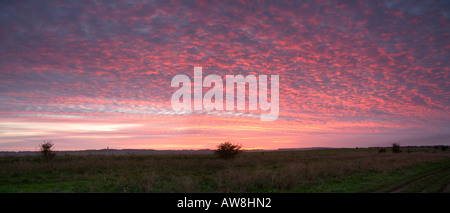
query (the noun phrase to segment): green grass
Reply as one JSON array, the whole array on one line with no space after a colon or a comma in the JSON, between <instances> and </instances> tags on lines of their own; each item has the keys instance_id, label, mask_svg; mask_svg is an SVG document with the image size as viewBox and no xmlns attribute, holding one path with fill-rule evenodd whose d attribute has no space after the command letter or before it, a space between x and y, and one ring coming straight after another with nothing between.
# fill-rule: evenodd
<instances>
[{"instance_id":1,"label":"green grass","mask_svg":"<svg viewBox=\"0 0 450 213\"><path fill-rule=\"evenodd\" d=\"M295 151L242 153L236 160L227 161L218 159L213 155L199 155L95 156L57 156L52 162L46 162L38 157L0 157L0 192L157 192L321 192L390 192L400 188L400 192L445 192L450 180L450 151L443 152L429 149L412 149L410 153L378 153L378 149L338 149L330 150Z\"/></svg>"},{"instance_id":2,"label":"green grass","mask_svg":"<svg viewBox=\"0 0 450 213\"><path fill-rule=\"evenodd\" d=\"M422 192L433 193L444 192L442 191L450 182L450 159L446 159L436 162L429 162L418 165L401 168L391 171L374 172L364 173L358 173L345 177L332 178L322 183L314 184L293 190L289 192L310 192L339 193L380 193L397 192L418 193Z\"/></svg>"}]
</instances>

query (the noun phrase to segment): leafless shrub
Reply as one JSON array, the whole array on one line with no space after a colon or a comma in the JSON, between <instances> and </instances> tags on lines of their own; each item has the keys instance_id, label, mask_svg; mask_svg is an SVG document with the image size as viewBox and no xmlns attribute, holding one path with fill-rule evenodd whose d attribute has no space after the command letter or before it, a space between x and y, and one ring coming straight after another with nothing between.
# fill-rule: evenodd
<instances>
[{"instance_id":1,"label":"leafless shrub","mask_svg":"<svg viewBox=\"0 0 450 213\"><path fill-rule=\"evenodd\" d=\"M238 144L234 144L228 141L218 145L216 151L215 149L215 153L219 158L229 160L227 159L232 159L236 157L241 151L242 146Z\"/></svg>"},{"instance_id":2,"label":"leafless shrub","mask_svg":"<svg viewBox=\"0 0 450 213\"><path fill-rule=\"evenodd\" d=\"M392 146L392 152L395 153L400 153L401 152L400 145L399 143L393 143Z\"/></svg>"},{"instance_id":3,"label":"leafless shrub","mask_svg":"<svg viewBox=\"0 0 450 213\"><path fill-rule=\"evenodd\" d=\"M50 141L45 141L39 145L41 153L43 158L47 161L53 160L53 159L56 155L57 154L53 152L53 148L54 144Z\"/></svg>"}]
</instances>

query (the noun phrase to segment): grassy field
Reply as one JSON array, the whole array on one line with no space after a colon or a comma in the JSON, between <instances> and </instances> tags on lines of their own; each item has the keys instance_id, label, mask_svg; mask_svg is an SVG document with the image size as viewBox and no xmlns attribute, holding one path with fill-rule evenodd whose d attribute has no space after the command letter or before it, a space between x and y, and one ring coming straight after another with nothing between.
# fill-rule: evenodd
<instances>
[{"instance_id":1,"label":"grassy field","mask_svg":"<svg viewBox=\"0 0 450 213\"><path fill-rule=\"evenodd\" d=\"M221 160L210 154L196 155L150 155L134 156L130 155L114 156L97 155L83 156L57 156L53 161L47 162L37 156L16 156L0 157L0 192L144 192L270 192L382 192L450 192L450 150L442 151L435 149L411 148L410 152L394 153L390 152L378 153L378 149L344 149L293 151L251 152L243 153L235 159L230 161Z\"/></svg>"}]
</instances>

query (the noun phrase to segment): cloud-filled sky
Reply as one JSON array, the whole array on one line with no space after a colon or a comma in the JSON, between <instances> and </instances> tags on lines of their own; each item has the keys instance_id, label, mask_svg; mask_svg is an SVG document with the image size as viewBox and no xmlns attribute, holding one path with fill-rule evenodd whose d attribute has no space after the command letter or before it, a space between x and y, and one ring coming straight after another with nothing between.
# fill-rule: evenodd
<instances>
[{"instance_id":1,"label":"cloud-filled sky","mask_svg":"<svg viewBox=\"0 0 450 213\"><path fill-rule=\"evenodd\" d=\"M268 149L302 147L363 147L388 145L395 141L403 145L423 145L450 144L450 1L437 1L244 1L146 1L142 0L102 1L30 1L0 1L0 150L35 150L43 140L52 140L57 150L116 148L187 149L215 148L218 143L229 140L242 144L244 148L259 148ZM213 74L221 76L230 75L279 75L279 118L274 121L261 121L259 111L195 111L191 113L181 113L171 109L171 96L179 88L171 87L171 80L175 75L184 74L193 78L194 66L202 67L203 77Z\"/></svg>"}]
</instances>

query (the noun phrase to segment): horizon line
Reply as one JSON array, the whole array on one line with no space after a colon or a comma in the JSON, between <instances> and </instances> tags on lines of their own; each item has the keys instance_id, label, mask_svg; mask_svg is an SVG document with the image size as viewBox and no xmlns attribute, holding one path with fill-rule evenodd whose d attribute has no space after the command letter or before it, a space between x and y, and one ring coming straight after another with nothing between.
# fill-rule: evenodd
<instances>
[{"instance_id":1,"label":"horizon line","mask_svg":"<svg viewBox=\"0 0 450 213\"><path fill-rule=\"evenodd\" d=\"M120 149L108 148L104 148L102 149L90 149L68 150L53 150L53 152L72 152L95 151L213 151L216 149L210 149L206 148L204 149L194 149L196 148L190 149L149 149L127 148ZM243 148L242 151L285 151L306 150L310 150L333 149L367 149L376 148L391 147L389 146L367 146L363 147L301 147L285 148L265 149ZM440 144L438 145L404 145L399 147L434 147L447 146L449 145ZM33 150L35 151L27 150L12 151L4 150L0 150L1 153L8 152L12 152L10 153L17 152L41 152L38 150Z\"/></svg>"}]
</instances>

